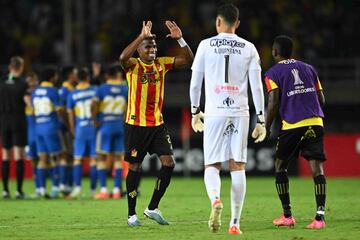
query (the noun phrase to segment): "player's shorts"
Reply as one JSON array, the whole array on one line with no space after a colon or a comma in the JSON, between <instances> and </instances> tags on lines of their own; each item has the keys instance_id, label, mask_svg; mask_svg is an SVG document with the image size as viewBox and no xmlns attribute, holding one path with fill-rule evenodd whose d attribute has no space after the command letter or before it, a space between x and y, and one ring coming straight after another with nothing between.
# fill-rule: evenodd
<instances>
[{"instance_id":1,"label":"player's shorts","mask_svg":"<svg viewBox=\"0 0 360 240\"><path fill-rule=\"evenodd\" d=\"M28 144L25 149L26 150L26 154L29 159L32 160L37 158L38 157L38 153L36 145L36 139L32 140L33 141L29 140L28 143Z\"/></svg>"},{"instance_id":2,"label":"player's shorts","mask_svg":"<svg viewBox=\"0 0 360 240\"><path fill-rule=\"evenodd\" d=\"M9 149L15 146L25 147L27 144L27 122L26 117L25 115L17 114L9 114L7 115L1 115L0 117L1 125L0 123L1 129L1 133L0 133L2 140L2 147L6 149Z\"/></svg>"},{"instance_id":3,"label":"player's shorts","mask_svg":"<svg viewBox=\"0 0 360 240\"><path fill-rule=\"evenodd\" d=\"M278 139L276 150L276 157L281 160L287 162L293 159L297 159L300 155L308 160L316 160L325 161L326 157L324 153L324 149L323 142L324 131L323 127L319 126L307 126L298 128L286 130L281 130L279 134Z\"/></svg>"},{"instance_id":4,"label":"player's shorts","mask_svg":"<svg viewBox=\"0 0 360 240\"><path fill-rule=\"evenodd\" d=\"M163 155L173 155L173 150L170 136L166 127L164 124L158 126L152 127L145 127L125 124L125 161L132 163L141 163L147 153L153 154L157 154L159 157Z\"/></svg>"},{"instance_id":5,"label":"player's shorts","mask_svg":"<svg viewBox=\"0 0 360 240\"><path fill-rule=\"evenodd\" d=\"M209 116L204 117L204 143L203 141L204 149L204 164L207 165L224 162L233 159L237 162L247 162L247 145L248 141L249 121L249 116L235 117L227 117Z\"/></svg>"},{"instance_id":6,"label":"player's shorts","mask_svg":"<svg viewBox=\"0 0 360 240\"><path fill-rule=\"evenodd\" d=\"M100 127L100 128L97 133L96 138L96 152L100 154L111 154L109 153L116 154L122 154L124 151L124 132L122 131L111 131L111 130Z\"/></svg>"},{"instance_id":7,"label":"player's shorts","mask_svg":"<svg viewBox=\"0 0 360 240\"><path fill-rule=\"evenodd\" d=\"M96 137L94 133L94 136L85 138L75 136L74 143L74 158L93 157L97 156L96 155Z\"/></svg>"},{"instance_id":8,"label":"player's shorts","mask_svg":"<svg viewBox=\"0 0 360 240\"><path fill-rule=\"evenodd\" d=\"M65 147L64 139L62 134L60 130L56 131L46 132L44 132L39 133L38 131L36 134L36 143L38 151L38 155L47 154L51 155L55 155L63 152Z\"/></svg>"}]
</instances>

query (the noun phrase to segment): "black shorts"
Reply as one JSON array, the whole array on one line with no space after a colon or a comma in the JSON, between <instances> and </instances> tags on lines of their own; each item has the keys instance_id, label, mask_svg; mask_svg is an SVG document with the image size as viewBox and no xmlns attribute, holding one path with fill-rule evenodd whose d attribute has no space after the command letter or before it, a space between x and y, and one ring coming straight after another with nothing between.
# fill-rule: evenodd
<instances>
[{"instance_id":1,"label":"black shorts","mask_svg":"<svg viewBox=\"0 0 360 240\"><path fill-rule=\"evenodd\" d=\"M294 129L280 131L276 148L276 157L281 160L288 162L293 159L297 159L300 155L307 160L316 160L325 161L326 159L324 152L324 147L323 143L324 131L323 127L319 126L307 126Z\"/></svg>"},{"instance_id":2,"label":"black shorts","mask_svg":"<svg viewBox=\"0 0 360 240\"><path fill-rule=\"evenodd\" d=\"M147 153L153 154L157 154L158 156L167 155L173 155L173 150L171 141L170 136L167 129L165 125L163 124L159 126L152 127L148 127L136 126L128 124L125 124L125 161L132 163L141 163Z\"/></svg>"},{"instance_id":3,"label":"black shorts","mask_svg":"<svg viewBox=\"0 0 360 240\"><path fill-rule=\"evenodd\" d=\"M1 135L2 141L2 147L6 149L9 149L15 146L25 147L27 144L27 125L26 116L24 115L17 115L5 114L0 116Z\"/></svg>"}]
</instances>

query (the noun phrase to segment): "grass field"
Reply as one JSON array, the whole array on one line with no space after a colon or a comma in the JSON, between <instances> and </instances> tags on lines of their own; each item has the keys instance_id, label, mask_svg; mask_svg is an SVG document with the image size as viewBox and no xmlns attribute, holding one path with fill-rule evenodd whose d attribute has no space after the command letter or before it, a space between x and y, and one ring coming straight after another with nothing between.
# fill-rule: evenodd
<instances>
[{"instance_id":1,"label":"grass field","mask_svg":"<svg viewBox=\"0 0 360 240\"><path fill-rule=\"evenodd\" d=\"M118 200L96 201L88 197L78 200L0 200L0 239L88 239L154 239L158 240L181 239L264 239L320 240L327 239L360 239L360 179L328 179L328 194L326 212L327 228L323 230L309 230L304 228L314 216L315 204L312 179L290 178L290 188L294 215L297 221L295 228L275 228L272 224L273 218L278 217L281 212L280 203L277 197L273 178L258 178L248 177L247 192L241 223L241 228L244 234L240 236L232 236L227 234L228 221L230 217L229 178L223 178L222 185L222 197L224 208L222 219L223 226L218 234L210 233L207 227L210 206L203 183L202 178L174 178L160 206L165 218L170 221L171 226L161 226L149 220L143 218L141 214L150 199L154 182L153 178L143 178L141 185L141 195L138 200L137 210L143 226L136 228L131 228L126 225L127 205L125 199ZM28 181L26 187L28 193L33 191L32 182ZM89 182L84 182L83 188L87 188ZM15 189L14 182L11 189Z\"/></svg>"}]
</instances>

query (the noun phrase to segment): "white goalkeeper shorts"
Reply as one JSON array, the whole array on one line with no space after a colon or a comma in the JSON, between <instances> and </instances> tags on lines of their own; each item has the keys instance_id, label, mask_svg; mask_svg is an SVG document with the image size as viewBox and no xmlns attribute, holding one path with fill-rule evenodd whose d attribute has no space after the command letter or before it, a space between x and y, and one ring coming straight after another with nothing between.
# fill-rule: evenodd
<instances>
[{"instance_id":1,"label":"white goalkeeper shorts","mask_svg":"<svg viewBox=\"0 0 360 240\"><path fill-rule=\"evenodd\" d=\"M205 116L204 121L204 139L203 143L204 153L204 164L206 165L225 162L233 158L236 162L247 162L247 145L248 141L249 121L249 116L235 117L227 117L209 116Z\"/></svg>"}]
</instances>

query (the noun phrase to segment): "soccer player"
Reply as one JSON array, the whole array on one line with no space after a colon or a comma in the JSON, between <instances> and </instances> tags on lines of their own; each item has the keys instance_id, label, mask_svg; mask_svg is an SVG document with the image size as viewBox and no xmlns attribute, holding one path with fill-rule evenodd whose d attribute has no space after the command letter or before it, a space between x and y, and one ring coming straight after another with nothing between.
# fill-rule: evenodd
<instances>
[{"instance_id":1,"label":"soccer player","mask_svg":"<svg viewBox=\"0 0 360 240\"><path fill-rule=\"evenodd\" d=\"M323 163L326 159L323 148L323 138L324 134L323 123L323 119L324 115L321 107L325 104L325 100L320 82L317 74L314 68L310 65L292 58L293 43L292 39L287 36L277 36L274 41L272 51L272 55L277 63L265 73L265 80L267 89L269 94L268 111L266 122L266 127L269 131L273 121L279 111L282 123L277 142L275 167L276 173L276 186L279 197L282 204L284 214L280 218L273 220L274 226L291 226L295 225L295 220L292 215L290 202L289 189L289 180L287 174L288 163L292 160L298 158L299 154L307 160L310 166L313 176L317 211L314 221L306 227L312 229L318 229L325 228L324 213L325 209L326 189L326 181L324 176Z\"/></svg>"},{"instance_id":2,"label":"soccer player","mask_svg":"<svg viewBox=\"0 0 360 240\"><path fill-rule=\"evenodd\" d=\"M236 35L235 32L240 23L238 8L232 4L224 4L217 9L216 28L218 35L201 41L197 50L192 68L192 74L190 88L190 95L192 116L192 127L195 132L204 132L204 159L205 163L204 180L206 188L211 204L211 213L208 224L211 231L216 232L220 229L223 204L220 198L221 179L219 173L222 163L228 161L231 178L231 217L228 230L228 234L241 234L240 225L240 220L246 189L245 165L247 160L247 146L249 126L248 85L249 80L253 99L258 119L252 135L256 143L263 141L266 136L264 121L264 97L261 79L261 71L259 55L254 45L250 42ZM199 107L203 79L205 79L205 118Z\"/></svg>"},{"instance_id":3,"label":"soccer player","mask_svg":"<svg viewBox=\"0 0 360 240\"><path fill-rule=\"evenodd\" d=\"M47 197L45 190L46 174L50 159L52 166L58 166L60 153L63 152L64 144L60 130L59 119L61 116L61 108L60 101L57 89L54 86L58 78L57 72L54 68L48 67L43 71L40 85L32 92L32 104L34 109L34 113L36 125L35 132L36 130L36 144L38 151L39 162L37 168L37 175L40 187L40 195L43 197ZM57 176L56 172L51 168L53 185L52 188L52 193L55 193L59 191ZM52 194L52 197L57 197L57 194Z\"/></svg>"},{"instance_id":4,"label":"soccer player","mask_svg":"<svg viewBox=\"0 0 360 240\"><path fill-rule=\"evenodd\" d=\"M67 106L68 95L74 90L76 86L78 81L77 70L74 66L67 66L62 69L62 77L64 81L61 88L59 90L60 103L62 108L63 108L61 113L63 116L65 122L61 121L61 131L65 140L65 148L63 153L61 153L60 164L59 168L57 170L60 177L60 189L64 195L69 194L71 185L73 181L72 170L73 158L72 160L73 144L73 140L70 136L68 126L67 127L68 122L67 115L65 110Z\"/></svg>"},{"instance_id":5,"label":"soccer player","mask_svg":"<svg viewBox=\"0 0 360 240\"><path fill-rule=\"evenodd\" d=\"M171 177L175 164L170 136L163 120L162 110L164 95L164 80L166 73L174 68L184 68L193 62L193 53L182 37L181 29L177 26L175 22L167 21L165 23L170 32L167 36L177 40L181 48L178 55L174 57L157 57L157 48L155 37L151 32L152 22L148 21L147 23L143 22L142 29L140 35L124 49L120 56L120 62L125 71L129 89L128 105L125 128L125 159L129 164L129 170L126 181L128 204L128 218L127 222L129 226L139 226L141 225L136 214L136 207L137 193L141 175L141 164L147 152L157 154L161 162L161 167L157 179L154 191L150 203L143 213L148 217L163 225L169 224L163 217L158 207L160 201L170 183ZM132 58L136 50L139 54L139 58Z\"/></svg>"},{"instance_id":6,"label":"soccer player","mask_svg":"<svg viewBox=\"0 0 360 240\"><path fill-rule=\"evenodd\" d=\"M24 61L21 57L15 56L10 59L10 63L8 67L9 73L0 80L0 112L2 145L2 170L3 192L3 198L10 198L9 186L8 185L10 170L11 149L13 149L14 158L16 162L16 167L17 185L16 198L23 199L25 196L22 188L24 176L24 160L25 154L24 149L27 144L27 125L25 111L25 103L24 98L27 93L28 86L22 75L24 67Z\"/></svg>"},{"instance_id":7,"label":"soccer player","mask_svg":"<svg viewBox=\"0 0 360 240\"><path fill-rule=\"evenodd\" d=\"M69 123L69 128L71 133L74 137L74 153L73 176L75 186L70 195L70 198L76 198L80 196L81 192L82 166L82 160L86 157L90 157L90 187L93 194L95 193L96 187L96 153L95 149L96 143L96 130L93 124L91 116L91 103L96 94L96 89L90 86L90 74L88 68L82 68L78 73L79 82L75 89L69 94L67 102L67 107Z\"/></svg>"},{"instance_id":8,"label":"soccer player","mask_svg":"<svg viewBox=\"0 0 360 240\"><path fill-rule=\"evenodd\" d=\"M115 168L114 185L112 193L112 198L117 199L121 198L122 170L122 164L124 153L124 114L126 109L128 89L122 78L118 68L114 65L107 68L106 73L107 82L98 87L92 106L92 118L94 122L94 126L99 127L96 138L96 151L98 155L97 173L101 188L99 193L95 197L95 199L108 199L110 196L107 189L106 178L107 177L109 168L107 158L113 159Z\"/></svg>"},{"instance_id":9,"label":"soccer player","mask_svg":"<svg viewBox=\"0 0 360 240\"><path fill-rule=\"evenodd\" d=\"M35 128L36 126L33 107L31 101L31 95L34 90L38 85L39 83L37 74L34 72L29 72L26 76L26 81L29 87L28 92L30 94L25 97L26 106L25 110L27 119L27 141L28 143L26 151L28 159L32 160L33 168L33 175L35 186L35 196L38 197L40 196L40 187L38 179L36 172L36 167L38 163L38 157L36 143L36 135Z\"/></svg>"}]
</instances>

